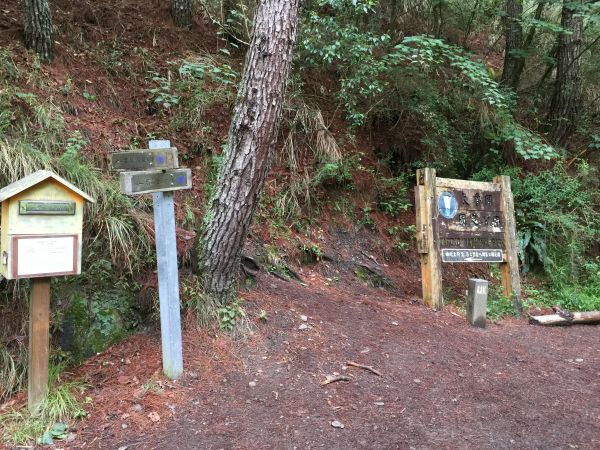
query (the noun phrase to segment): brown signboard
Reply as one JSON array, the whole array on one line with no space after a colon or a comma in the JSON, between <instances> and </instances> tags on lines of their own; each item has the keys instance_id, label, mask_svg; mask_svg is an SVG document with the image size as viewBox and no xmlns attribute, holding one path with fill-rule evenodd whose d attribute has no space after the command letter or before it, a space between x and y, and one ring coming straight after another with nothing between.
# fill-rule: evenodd
<instances>
[{"instance_id":1,"label":"brown signboard","mask_svg":"<svg viewBox=\"0 0 600 450\"><path fill-rule=\"evenodd\" d=\"M442 282L442 263L500 263L504 295L513 298L516 306L520 308L520 298L521 294L516 245L516 234L513 202L509 177L503 176L495 177L493 182L484 182L443 178L437 177L434 169L426 168L417 171L417 184L415 192L417 214L416 218L417 240L417 247L421 260L423 295L424 302L435 309L441 309L443 305Z\"/></svg>"},{"instance_id":2,"label":"brown signboard","mask_svg":"<svg viewBox=\"0 0 600 450\"><path fill-rule=\"evenodd\" d=\"M502 262L504 225L501 208L501 192L481 189L467 189L445 188L441 186L437 193L437 216L439 246L442 251L442 262L498 262L498 253ZM478 250L476 256L460 250ZM457 249L459 252L450 252Z\"/></svg>"}]
</instances>

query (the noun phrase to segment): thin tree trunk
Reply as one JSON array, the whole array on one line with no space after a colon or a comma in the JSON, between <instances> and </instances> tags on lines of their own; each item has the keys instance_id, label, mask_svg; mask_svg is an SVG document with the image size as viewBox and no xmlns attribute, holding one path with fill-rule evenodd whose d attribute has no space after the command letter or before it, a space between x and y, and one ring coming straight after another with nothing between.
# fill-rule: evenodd
<instances>
[{"instance_id":1,"label":"thin tree trunk","mask_svg":"<svg viewBox=\"0 0 600 450\"><path fill-rule=\"evenodd\" d=\"M35 51L43 62L48 62L52 60L53 56L54 31L53 26L51 12L48 0L21 0L24 19L24 35L26 47Z\"/></svg>"},{"instance_id":2,"label":"thin tree trunk","mask_svg":"<svg viewBox=\"0 0 600 450\"><path fill-rule=\"evenodd\" d=\"M515 69L515 80L514 89L517 90L523 72L525 67L526 58L518 58ZM531 50L533 42L536 32L536 28L532 25L529 30L526 37L523 45L523 49L528 52ZM545 2L540 0L535 11L534 16L534 20L540 20L545 6Z\"/></svg>"},{"instance_id":3,"label":"thin tree trunk","mask_svg":"<svg viewBox=\"0 0 600 450\"><path fill-rule=\"evenodd\" d=\"M563 5L561 23L562 27L572 32L572 34L560 34L557 58L557 73L549 115L550 133L555 143L565 144L574 132L576 127L575 123L579 110L579 105L581 93L581 66L580 51L583 40L583 17L576 15L576 11L572 7L572 2L565 1Z\"/></svg>"},{"instance_id":4,"label":"thin tree trunk","mask_svg":"<svg viewBox=\"0 0 600 450\"><path fill-rule=\"evenodd\" d=\"M192 24L192 0L171 0L171 15L174 22L178 27L182 28L187 29L191 28Z\"/></svg>"},{"instance_id":5,"label":"thin tree trunk","mask_svg":"<svg viewBox=\"0 0 600 450\"><path fill-rule=\"evenodd\" d=\"M507 0L505 7L506 16L504 17L505 39L506 40L504 62L503 70L501 78L501 84L508 86L516 90L518 86L520 73L519 72L519 67L525 59L521 56L514 55L514 51L522 49L523 45L523 32L522 27L519 21L523 12L523 5L521 0Z\"/></svg>"},{"instance_id":6,"label":"thin tree trunk","mask_svg":"<svg viewBox=\"0 0 600 450\"><path fill-rule=\"evenodd\" d=\"M236 296L241 253L271 162L277 138L277 129L281 114L297 31L299 0L262 0L255 15L254 30L228 138L228 148L225 153L214 194L208 203L200 245L200 269L206 294L219 304L226 304Z\"/></svg>"},{"instance_id":7,"label":"thin tree trunk","mask_svg":"<svg viewBox=\"0 0 600 450\"><path fill-rule=\"evenodd\" d=\"M391 0L390 3L390 20L388 29L391 31L395 31L397 24L397 15L398 9L397 0Z\"/></svg>"},{"instance_id":8,"label":"thin tree trunk","mask_svg":"<svg viewBox=\"0 0 600 450\"><path fill-rule=\"evenodd\" d=\"M432 0L433 14L433 31L434 37L440 39L441 35L443 23L443 10L444 0Z\"/></svg>"}]
</instances>

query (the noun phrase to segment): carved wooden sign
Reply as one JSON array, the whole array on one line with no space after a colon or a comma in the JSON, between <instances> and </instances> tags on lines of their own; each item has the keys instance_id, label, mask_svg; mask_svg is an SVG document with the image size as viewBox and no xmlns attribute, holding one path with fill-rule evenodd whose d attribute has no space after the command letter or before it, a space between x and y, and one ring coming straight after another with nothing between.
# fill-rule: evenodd
<instances>
[{"instance_id":1,"label":"carved wooden sign","mask_svg":"<svg viewBox=\"0 0 600 450\"><path fill-rule=\"evenodd\" d=\"M131 151L119 152L115 152L109 155L110 161L111 169L115 171L119 171L154 170L162 170L175 169L179 168L178 159L178 153L176 148L166 148L164 149L143 149Z\"/></svg>"},{"instance_id":2,"label":"carved wooden sign","mask_svg":"<svg viewBox=\"0 0 600 450\"><path fill-rule=\"evenodd\" d=\"M481 182L441 178L435 176L435 169L422 169L417 172L417 186L415 191L417 215L417 244L421 259L423 294L424 302L435 309L441 309L443 305L441 263L500 263L504 290L504 295L512 297L517 307L521 306L520 298L521 294L516 247L516 235L513 202L509 177L496 177L493 182Z\"/></svg>"},{"instance_id":3,"label":"carved wooden sign","mask_svg":"<svg viewBox=\"0 0 600 450\"><path fill-rule=\"evenodd\" d=\"M504 243L503 239L504 227L502 217L500 192L490 187L486 189L467 189L445 188L441 185L437 190L438 236L442 262L503 262Z\"/></svg>"}]
</instances>

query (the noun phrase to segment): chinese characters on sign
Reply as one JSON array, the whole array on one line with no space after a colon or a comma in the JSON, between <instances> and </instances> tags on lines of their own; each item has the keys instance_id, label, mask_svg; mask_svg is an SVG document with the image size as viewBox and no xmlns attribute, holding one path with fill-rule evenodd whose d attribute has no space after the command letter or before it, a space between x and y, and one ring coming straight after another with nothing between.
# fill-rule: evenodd
<instances>
[{"instance_id":1,"label":"chinese characters on sign","mask_svg":"<svg viewBox=\"0 0 600 450\"><path fill-rule=\"evenodd\" d=\"M442 189L438 196L438 208L439 242L443 262L502 262L504 241L503 237L504 227L500 205L500 192L471 189Z\"/></svg>"},{"instance_id":2,"label":"chinese characters on sign","mask_svg":"<svg viewBox=\"0 0 600 450\"><path fill-rule=\"evenodd\" d=\"M518 311L522 307L513 198L509 176L497 176L490 182L454 179L437 177L435 169L430 168L417 169L415 195L416 217L416 242L421 264L421 278L423 289L423 302L435 310L443 309L442 270L442 263L499 263L503 294L512 299Z\"/></svg>"}]
</instances>

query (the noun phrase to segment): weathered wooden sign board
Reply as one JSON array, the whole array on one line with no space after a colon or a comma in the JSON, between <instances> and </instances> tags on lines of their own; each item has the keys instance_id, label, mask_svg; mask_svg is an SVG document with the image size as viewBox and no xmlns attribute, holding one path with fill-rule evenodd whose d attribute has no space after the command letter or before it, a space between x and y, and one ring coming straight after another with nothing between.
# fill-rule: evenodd
<instances>
[{"instance_id":1,"label":"weathered wooden sign board","mask_svg":"<svg viewBox=\"0 0 600 450\"><path fill-rule=\"evenodd\" d=\"M521 309L521 293L516 244L516 235L513 200L510 184L510 178L505 176L495 177L493 182L480 182L454 179L438 178L434 169L426 168L417 171L417 185L415 190L417 217L417 245L421 258L423 297L425 303L435 309L443 309L442 282L442 263L500 263L504 295L513 298L516 308Z\"/></svg>"},{"instance_id":2,"label":"weathered wooden sign board","mask_svg":"<svg viewBox=\"0 0 600 450\"><path fill-rule=\"evenodd\" d=\"M110 154L111 169L115 171L138 170L165 170L179 168L177 148L166 148L164 149L147 149L114 153Z\"/></svg>"},{"instance_id":3,"label":"weathered wooden sign board","mask_svg":"<svg viewBox=\"0 0 600 450\"><path fill-rule=\"evenodd\" d=\"M120 177L121 191L128 195L158 192L164 192L191 188L191 169L173 169L166 171L146 171L126 172L122 173Z\"/></svg>"},{"instance_id":4,"label":"weathered wooden sign board","mask_svg":"<svg viewBox=\"0 0 600 450\"><path fill-rule=\"evenodd\" d=\"M120 172L121 191L126 195L153 194L153 198L159 293L163 371L168 378L177 379L183 372L183 364L178 273L176 242L175 217L173 191L191 188L192 178L191 169L179 168L176 148L171 148L170 140L154 140L149 142L149 149L112 153L110 159L112 169Z\"/></svg>"},{"instance_id":5,"label":"weathered wooden sign board","mask_svg":"<svg viewBox=\"0 0 600 450\"><path fill-rule=\"evenodd\" d=\"M8 279L18 279L31 278L29 338L28 393L28 408L34 413L47 396L48 382L50 294L51 277L81 274L82 247L83 207L85 202L95 202L88 195L52 172L40 170L0 189L0 200L2 204L0 240L0 275Z\"/></svg>"}]
</instances>

